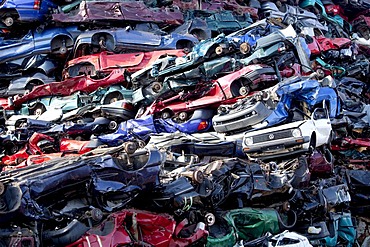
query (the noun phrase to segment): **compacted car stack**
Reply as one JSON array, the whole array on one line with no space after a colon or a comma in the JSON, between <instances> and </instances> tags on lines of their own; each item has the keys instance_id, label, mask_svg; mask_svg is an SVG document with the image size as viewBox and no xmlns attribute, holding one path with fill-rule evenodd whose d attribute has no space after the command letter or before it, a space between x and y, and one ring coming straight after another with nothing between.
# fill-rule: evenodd
<instances>
[{"instance_id":1,"label":"compacted car stack","mask_svg":"<svg viewBox=\"0 0 370 247\"><path fill-rule=\"evenodd\" d=\"M112 1L90 0L44 0L40 1L2 0L0 7L0 246L226 246L369 246L370 172L370 130L369 80L370 34L370 3L366 1L315 0L279 1L236 0Z\"/></svg>"}]
</instances>

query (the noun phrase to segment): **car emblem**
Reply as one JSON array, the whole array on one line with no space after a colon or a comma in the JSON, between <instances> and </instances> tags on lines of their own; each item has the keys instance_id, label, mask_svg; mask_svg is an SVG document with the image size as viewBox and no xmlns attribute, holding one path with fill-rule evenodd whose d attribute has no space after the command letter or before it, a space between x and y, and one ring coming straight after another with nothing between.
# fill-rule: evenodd
<instances>
[{"instance_id":1,"label":"car emblem","mask_svg":"<svg viewBox=\"0 0 370 247\"><path fill-rule=\"evenodd\" d=\"M268 136L270 140L274 139L274 135L273 134L269 134L269 136Z\"/></svg>"}]
</instances>

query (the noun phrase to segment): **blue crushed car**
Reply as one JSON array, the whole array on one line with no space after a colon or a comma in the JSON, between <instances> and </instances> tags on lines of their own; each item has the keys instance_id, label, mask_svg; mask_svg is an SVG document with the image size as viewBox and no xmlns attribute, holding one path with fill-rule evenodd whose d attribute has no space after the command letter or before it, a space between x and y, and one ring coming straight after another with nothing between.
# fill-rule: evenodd
<instances>
[{"instance_id":1,"label":"blue crushed car","mask_svg":"<svg viewBox=\"0 0 370 247\"><path fill-rule=\"evenodd\" d=\"M67 28L52 28L46 29L41 32L30 30L27 34L20 38L14 38L6 39L0 36L0 64L5 62L32 55L41 54L49 54L64 55L72 48L74 43L74 38L82 31L78 31L77 28L72 26Z\"/></svg>"},{"instance_id":2,"label":"blue crushed car","mask_svg":"<svg viewBox=\"0 0 370 247\"><path fill-rule=\"evenodd\" d=\"M118 28L116 29L106 29L87 31L84 32L77 37L74 47L74 58L86 55L94 54L106 50L117 53L137 51L147 51L173 49L191 49L198 41L193 35L183 35L175 33L163 36L148 32L133 30L130 28Z\"/></svg>"},{"instance_id":3,"label":"blue crushed car","mask_svg":"<svg viewBox=\"0 0 370 247\"><path fill-rule=\"evenodd\" d=\"M56 4L49 0L36 1L24 0L6 0L1 2L0 9L0 28L8 28L12 26L18 22L22 23L23 22L40 22L46 20L46 15L50 13L51 9L58 8Z\"/></svg>"},{"instance_id":4,"label":"blue crushed car","mask_svg":"<svg viewBox=\"0 0 370 247\"><path fill-rule=\"evenodd\" d=\"M213 110L200 109L195 111L192 116L188 121L181 123L176 122L172 119L161 119L163 118L156 119L151 115L144 117L136 119L132 119L121 123L115 133L111 134L103 135L97 137L98 141L111 146L116 146L128 141L139 139L140 140L147 140L150 135L154 133L173 133L177 131L189 134L199 132L204 132L209 130L212 124L211 120L213 115Z\"/></svg>"}]
</instances>

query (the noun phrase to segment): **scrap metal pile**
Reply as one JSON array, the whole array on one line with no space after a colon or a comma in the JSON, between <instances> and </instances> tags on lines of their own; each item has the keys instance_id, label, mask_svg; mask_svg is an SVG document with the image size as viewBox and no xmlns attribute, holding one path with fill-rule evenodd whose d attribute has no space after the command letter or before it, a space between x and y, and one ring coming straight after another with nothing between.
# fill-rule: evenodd
<instances>
[{"instance_id":1,"label":"scrap metal pile","mask_svg":"<svg viewBox=\"0 0 370 247\"><path fill-rule=\"evenodd\" d=\"M368 219L370 207L370 90L370 5L370 1L314 0L285 1L231 0L146 0L142 1L60 0L27 1L23 0L2 0L0 6L0 166L0 246L202 246L369 246L370 238L357 233L359 219Z\"/></svg>"}]
</instances>

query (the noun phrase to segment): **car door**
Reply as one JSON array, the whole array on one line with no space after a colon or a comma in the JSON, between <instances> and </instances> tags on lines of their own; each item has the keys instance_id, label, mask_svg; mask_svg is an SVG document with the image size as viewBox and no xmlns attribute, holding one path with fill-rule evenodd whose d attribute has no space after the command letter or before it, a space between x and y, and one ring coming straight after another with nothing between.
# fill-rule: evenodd
<instances>
[{"instance_id":1,"label":"car door","mask_svg":"<svg viewBox=\"0 0 370 247\"><path fill-rule=\"evenodd\" d=\"M34 49L34 40L33 35L31 30L27 34L20 39L1 39L0 37L0 63L5 63L5 62L26 56L27 54L31 54Z\"/></svg>"},{"instance_id":2,"label":"car door","mask_svg":"<svg viewBox=\"0 0 370 247\"><path fill-rule=\"evenodd\" d=\"M312 120L315 126L316 132L316 142L317 140L316 146L319 146L327 143L331 133L332 129L328 111L326 108L316 108L313 113L312 116Z\"/></svg>"}]
</instances>

